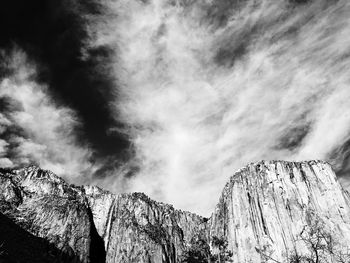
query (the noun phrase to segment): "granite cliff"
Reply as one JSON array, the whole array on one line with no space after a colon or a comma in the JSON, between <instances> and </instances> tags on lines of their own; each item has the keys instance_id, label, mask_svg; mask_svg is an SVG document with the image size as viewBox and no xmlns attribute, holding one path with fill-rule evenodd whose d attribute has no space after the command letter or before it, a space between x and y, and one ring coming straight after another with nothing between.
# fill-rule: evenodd
<instances>
[{"instance_id":1,"label":"granite cliff","mask_svg":"<svg viewBox=\"0 0 350 263\"><path fill-rule=\"evenodd\" d=\"M1 256L10 262L173 262L177 262L191 237L200 233L204 234L206 219L194 214L177 210L170 205L154 201L141 193L123 194L118 196L93 186L85 186L79 187L69 184L49 171L45 171L35 166L16 170L2 170L0 174L0 188L1 216L19 229L32 238L40 238L39 244L30 241L31 247L23 247L12 242L16 235L15 230L12 236L4 234L0 238L3 252ZM50 251L42 248L41 241L52 247ZM8 226L0 223L0 232L6 232ZM16 250L26 249L25 256L20 256ZM31 258L31 253L28 249L37 251L36 258ZM43 257L41 253L47 251L47 255Z\"/></svg>"},{"instance_id":2,"label":"granite cliff","mask_svg":"<svg viewBox=\"0 0 350 263\"><path fill-rule=\"evenodd\" d=\"M211 250L211 254L219 253L214 241L219 238L227 243L227 250L232 251L232 262L268 262L269 259L284 262L294 251L307 253L307 247L298 241L298 237L305 227L311 224L310 213L316 215L333 234L345 243L350 241L350 210L348 194L342 190L331 167L323 161L295 162L272 161L262 161L245 167L234 174L224 188L218 204L210 219L176 209L170 205L154 201L141 193L115 195L94 186L78 186L70 185L52 173L33 166L21 169L0 169L0 257L3 262L173 262L181 262L192 241L198 239L203 240Z\"/></svg>"},{"instance_id":3,"label":"granite cliff","mask_svg":"<svg viewBox=\"0 0 350 263\"><path fill-rule=\"evenodd\" d=\"M343 191L336 178L335 174L327 163L320 161L296 162L272 161L270 162L261 162L249 165L235 173L225 187L215 211L208 222L208 228L209 236L220 236L227 240L233 255L234 262L261 262L263 257L261 251L268 255L271 262L286 262L286 258L293 253L307 253L305 245L299 240L300 234L306 227L312 224L315 218L322 221L328 232L345 244L349 244L350 234L350 210L348 193Z\"/></svg>"}]
</instances>

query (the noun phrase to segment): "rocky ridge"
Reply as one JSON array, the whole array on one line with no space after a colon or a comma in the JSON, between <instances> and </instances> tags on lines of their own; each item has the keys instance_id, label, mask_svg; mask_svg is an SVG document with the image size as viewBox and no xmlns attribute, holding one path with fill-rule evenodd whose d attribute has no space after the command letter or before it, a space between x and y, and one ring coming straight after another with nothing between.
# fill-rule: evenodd
<instances>
[{"instance_id":1,"label":"rocky ridge","mask_svg":"<svg viewBox=\"0 0 350 263\"><path fill-rule=\"evenodd\" d=\"M2 170L0 174L0 195L1 213L30 234L48 241L61 253L55 256L56 262L177 262L190 238L197 233L204 232L205 223L206 219L194 214L174 209L171 205L153 201L143 193L138 193L115 195L94 186L78 186L70 185L49 171L44 171L34 165L23 169L13 170ZM9 250L6 246L7 240L3 240L5 250ZM13 262L27 262L29 261L18 259ZM48 260L39 262L55 262ZM13 253L9 258L16 257ZM36 262L31 258L30 262Z\"/></svg>"},{"instance_id":2,"label":"rocky ridge","mask_svg":"<svg viewBox=\"0 0 350 263\"><path fill-rule=\"evenodd\" d=\"M175 209L170 205L154 201L142 193L115 195L94 186L78 186L70 185L52 173L33 166L21 169L10 170L0 169L0 238L2 252L0 256L10 262L181 262L183 255L190 245L192 238L199 238L206 241L213 253L218 253L212 240L216 237L226 240L234 262L262 262L264 258L261 252L267 253L271 258L282 262L294 251L302 251L307 249L296 240L301 231L310 223L308 216L311 211L321 218L332 232L344 241L350 241L350 208L348 195L340 186L333 171L327 163L320 161L296 162L272 161L263 161L246 166L234 174L226 185L213 214L209 219L187 212ZM21 236L22 243L14 241L16 236Z\"/></svg>"},{"instance_id":3,"label":"rocky ridge","mask_svg":"<svg viewBox=\"0 0 350 263\"><path fill-rule=\"evenodd\" d=\"M347 244L350 240L350 210L348 194L341 187L336 178L335 174L328 163L321 161L297 162L274 161L264 162L251 164L235 173L225 187L216 209L208 223L209 236L220 236L226 239L233 254L234 262L258 262L262 260L261 249L265 251L271 258L280 262L285 262L286 258L296 251L300 253L306 249L303 243L298 242L298 237L305 227L310 224L309 213L315 213L325 224L334 235Z\"/></svg>"}]
</instances>

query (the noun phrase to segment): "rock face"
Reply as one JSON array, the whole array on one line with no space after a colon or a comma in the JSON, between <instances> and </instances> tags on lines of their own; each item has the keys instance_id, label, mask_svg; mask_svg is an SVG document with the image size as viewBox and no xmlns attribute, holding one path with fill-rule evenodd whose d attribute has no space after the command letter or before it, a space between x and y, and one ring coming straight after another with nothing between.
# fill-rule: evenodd
<instances>
[{"instance_id":1,"label":"rock face","mask_svg":"<svg viewBox=\"0 0 350 263\"><path fill-rule=\"evenodd\" d=\"M209 236L216 236L223 237L228 241L230 249L233 253L234 262L261 262L262 258L261 251L270 257L284 263L287 257L296 251L301 252L306 249L302 243L298 242L298 237L305 227L310 224L310 213L314 213L319 219L323 221L332 233L346 243L350 238L350 220L349 199L347 195L341 188L332 169L327 163L320 161L301 162L301 163L277 161L253 163L235 173L225 187L218 205L209 222Z\"/></svg>"},{"instance_id":2,"label":"rock face","mask_svg":"<svg viewBox=\"0 0 350 263\"><path fill-rule=\"evenodd\" d=\"M79 189L68 185L61 179L48 171L44 171L36 167L29 167L25 169L17 170L2 173L0 178L1 204L1 212L11 219L23 229L33 235L44 239L55 246L63 254L57 258L57 262L91 262L90 256L95 236L93 232L94 228L93 220L91 218L91 212L84 197Z\"/></svg>"},{"instance_id":3,"label":"rock face","mask_svg":"<svg viewBox=\"0 0 350 263\"><path fill-rule=\"evenodd\" d=\"M103 237L106 253L106 262L178 262L191 237L199 233L204 234L206 219L192 213L175 210L171 205L155 202L142 193L124 194L117 196L101 190L95 187L86 187L85 192L88 197L89 202L99 235Z\"/></svg>"},{"instance_id":4,"label":"rock face","mask_svg":"<svg viewBox=\"0 0 350 263\"><path fill-rule=\"evenodd\" d=\"M314 214L324 222L327 228L344 242L350 242L350 209L348 195L342 190L330 166L322 161L296 162L273 161L267 162L263 161L255 164L251 164L235 173L225 187L217 207L209 219L190 213L174 209L171 205L155 202L142 193L115 195L92 186L78 187L67 183L50 172L33 166L27 168L14 170L0 170L0 240L1 250L0 257L7 262L169 262L182 262L182 257L194 238L204 240L211 248L213 254L219 252L213 241L216 237L227 241L227 249L231 251L233 262L264 262L265 255L284 263L286 258L295 251L307 251L307 246L298 243L298 236L310 223L310 213Z\"/></svg>"},{"instance_id":5,"label":"rock face","mask_svg":"<svg viewBox=\"0 0 350 263\"><path fill-rule=\"evenodd\" d=\"M125 194L117 196L96 187L87 186L81 187L70 185L50 172L33 166L24 169L14 170L3 170L0 174L0 214L12 224L18 226L26 235L41 238L58 251L54 256L39 260L38 262L178 262L191 237L200 234L204 235L206 219L192 213L175 210L171 205L155 202L142 193ZM5 244L4 250L7 258L14 259L14 262L36 262L27 258L17 258L13 246L6 247L8 241L0 237L0 241ZM6 225L0 224L0 232L6 229Z\"/></svg>"}]
</instances>

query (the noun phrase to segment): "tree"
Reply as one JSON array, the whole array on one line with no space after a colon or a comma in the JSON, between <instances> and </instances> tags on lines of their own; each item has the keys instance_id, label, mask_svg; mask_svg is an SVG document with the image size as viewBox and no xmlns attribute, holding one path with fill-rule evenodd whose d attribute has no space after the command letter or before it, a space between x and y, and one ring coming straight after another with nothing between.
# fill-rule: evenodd
<instances>
[{"instance_id":1,"label":"tree","mask_svg":"<svg viewBox=\"0 0 350 263\"><path fill-rule=\"evenodd\" d=\"M209 246L207 241L200 237L196 236L191 239L189 248L185 251L182 257L181 262L186 263L217 263L232 262L231 258L233 253L227 249L229 243L225 240L214 236L212 239L212 244L213 248L217 250L218 253L212 253Z\"/></svg>"},{"instance_id":2,"label":"tree","mask_svg":"<svg viewBox=\"0 0 350 263\"><path fill-rule=\"evenodd\" d=\"M208 244L204 239L197 236L198 237L194 237L191 239L189 248L185 251L182 257L181 262L186 263L207 263L212 261L210 261L211 255L210 248Z\"/></svg>"},{"instance_id":3,"label":"tree","mask_svg":"<svg viewBox=\"0 0 350 263\"><path fill-rule=\"evenodd\" d=\"M296 251L287 257L287 262L292 263L326 263L330 262L339 263L350 263L350 247L344 247L334 234L328 229L324 221L312 210L308 210L306 219L309 225L304 226L298 237L297 242L306 247L309 252L302 254ZM273 258L272 259L271 254L266 253L265 249L255 249L261 254L263 259L270 262L281 263Z\"/></svg>"},{"instance_id":4,"label":"tree","mask_svg":"<svg viewBox=\"0 0 350 263\"><path fill-rule=\"evenodd\" d=\"M227 249L228 245L228 244L227 240L214 236L212 239L212 245L217 248L219 253L213 255L212 258L213 261L211 262L220 262L218 263L227 262L232 262L232 258L231 260L233 253L229 250Z\"/></svg>"},{"instance_id":5,"label":"tree","mask_svg":"<svg viewBox=\"0 0 350 263\"><path fill-rule=\"evenodd\" d=\"M309 210L307 213L307 217L308 225L303 228L299 236L299 241L307 247L310 252L304 255L298 255L296 251L291 257L289 261L292 263L305 263L303 262L312 263L325 263L330 261L340 263L349 262L350 258L349 247L343 247L337 238L327 227L324 221L313 211Z\"/></svg>"},{"instance_id":6,"label":"tree","mask_svg":"<svg viewBox=\"0 0 350 263\"><path fill-rule=\"evenodd\" d=\"M304 258L300 258L307 262L313 262L315 263L326 262L329 257L334 253L335 245L334 239L331 234L327 231L324 223L318 216L311 212L308 216L309 224L302 229L299 240L301 241L306 245L310 252L308 255L304 255Z\"/></svg>"}]
</instances>

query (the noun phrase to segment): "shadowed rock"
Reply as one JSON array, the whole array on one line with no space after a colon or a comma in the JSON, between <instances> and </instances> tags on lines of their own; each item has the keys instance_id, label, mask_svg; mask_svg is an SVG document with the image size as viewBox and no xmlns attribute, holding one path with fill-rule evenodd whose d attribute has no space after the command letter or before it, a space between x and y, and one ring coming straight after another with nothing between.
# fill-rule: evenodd
<instances>
[{"instance_id":1,"label":"shadowed rock","mask_svg":"<svg viewBox=\"0 0 350 263\"><path fill-rule=\"evenodd\" d=\"M343 191L329 165L321 161L297 162L273 161L263 161L246 166L234 174L226 185L215 211L209 219L187 212L177 210L171 205L154 201L142 193L136 193L116 195L94 186L79 186L69 185L63 180L52 173L33 166L27 168L14 170L0 169L0 211L0 232L3 254L8 262L179 262L194 238L198 237L209 245L213 254L218 253L213 240L217 238L227 241L227 249L232 252L232 259L236 262L263 262L262 254L258 252L263 250L275 259L283 263L287 256L295 251L305 251L305 247L300 247L296 241L299 234L310 223L307 218L310 211L317 214L334 235L346 242L350 242L350 211L348 194Z\"/></svg>"}]
</instances>

